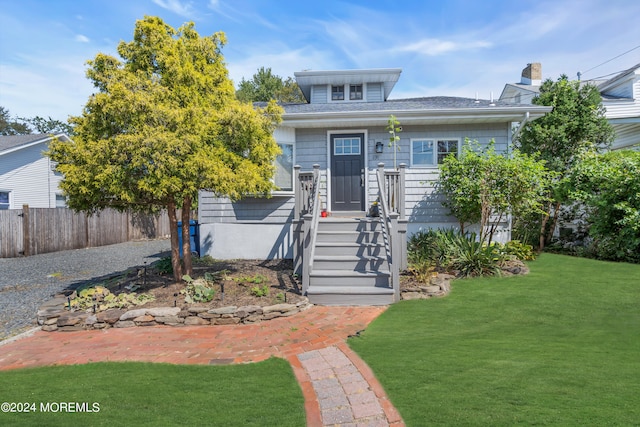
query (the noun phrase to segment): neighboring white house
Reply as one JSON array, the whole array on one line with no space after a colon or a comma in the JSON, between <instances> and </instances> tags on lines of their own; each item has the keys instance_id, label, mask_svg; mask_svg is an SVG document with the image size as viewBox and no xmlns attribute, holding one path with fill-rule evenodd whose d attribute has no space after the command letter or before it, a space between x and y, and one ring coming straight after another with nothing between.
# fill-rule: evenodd
<instances>
[{"instance_id":1,"label":"neighboring white house","mask_svg":"<svg viewBox=\"0 0 640 427\"><path fill-rule=\"evenodd\" d=\"M42 153L47 150L49 143L54 137L65 141L69 141L68 135L60 134L54 136L45 134L0 136L0 209L19 209L26 204L33 208L43 208L66 207L65 199L58 185L63 177L54 171L54 163Z\"/></svg>"},{"instance_id":2,"label":"neighboring white house","mask_svg":"<svg viewBox=\"0 0 640 427\"><path fill-rule=\"evenodd\" d=\"M590 82L596 85L602 97L602 101L606 111L605 115L614 129L616 136L611 149L635 148L640 150L640 63L632 67L607 80ZM500 97L500 101L516 103L531 103L534 97L539 94L540 87L542 83L542 72L540 63L531 63L523 70L520 83L510 83L506 84Z\"/></svg>"}]
</instances>

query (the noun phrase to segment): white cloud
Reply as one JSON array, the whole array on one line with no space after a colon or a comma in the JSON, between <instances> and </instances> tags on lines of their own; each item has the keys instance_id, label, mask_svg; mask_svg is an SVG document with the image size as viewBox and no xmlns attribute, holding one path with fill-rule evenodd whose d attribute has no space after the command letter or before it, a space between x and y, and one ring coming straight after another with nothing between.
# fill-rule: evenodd
<instances>
[{"instance_id":1,"label":"white cloud","mask_svg":"<svg viewBox=\"0 0 640 427\"><path fill-rule=\"evenodd\" d=\"M227 55L227 67L229 71L229 76L237 86L243 78L250 79L257 71L260 67L271 68L273 73L284 78L293 77L293 73L305 69L322 69L333 68L327 65L331 62L330 56L325 52L316 50L312 47L308 46L298 49L291 49L283 45L269 45L268 47L264 46L256 46L255 50L251 53L244 52L237 60L234 60L234 55Z\"/></svg>"},{"instance_id":2,"label":"white cloud","mask_svg":"<svg viewBox=\"0 0 640 427\"><path fill-rule=\"evenodd\" d=\"M424 39L400 48L397 50L405 52L413 52L424 55L431 56L435 56L453 52L471 50L490 48L492 43L484 41L473 41L460 43L451 41L436 39Z\"/></svg>"},{"instance_id":3,"label":"white cloud","mask_svg":"<svg viewBox=\"0 0 640 427\"><path fill-rule=\"evenodd\" d=\"M180 16L188 18L193 18L194 12L191 2L182 2L179 0L152 0L155 4Z\"/></svg>"},{"instance_id":4,"label":"white cloud","mask_svg":"<svg viewBox=\"0 0 640 427\"><path fill-rule=\"evenodd\" d=\"M53 52L49 55L22 55L19 62L2 65L0 73L0 104L9 109L12 115L23 117L51 117L65 122L69 115L80 115L89 95L94 91L91 82L85 78L85 63L86 58L78 56L61 56Z\"/></svg>"},{"instance_id":5,"label":"white cloud","mask_svg":"<svg viewBox=\"0 0 640 427\"><path fill-rule=\"evenodd\" d=\"M91 40L87 37L81 34L77 34L79 35L76 35L75 40L82 43L89 43L90 41Z\"/></svg>"}]
</instances>

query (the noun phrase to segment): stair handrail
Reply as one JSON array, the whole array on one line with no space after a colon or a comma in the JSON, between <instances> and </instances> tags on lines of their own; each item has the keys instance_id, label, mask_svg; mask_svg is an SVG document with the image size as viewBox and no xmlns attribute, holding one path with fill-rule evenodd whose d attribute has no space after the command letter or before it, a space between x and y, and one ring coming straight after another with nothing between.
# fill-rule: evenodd
<instances>
[{"instance_id":1,"label":"stair handrail","mask_svg":"<svg viewBox=\"0 0 640 427\"><path fill-rule=\"evenodd\" d=\"M391 237L393 232L393 227L390 218L390 210L387 198L386 183L384 167L384 163L379 163L377 172L378 194L378 198L382 207L381 212L383 239L388 262L391 271L393 271L394 265L392 255L392 241ZM392 289L399 285L393 282L393 273L391 279L391 283Z\"/></svg>"},{"instance_id":2,"label":"stair handrail","mask_svg":"<svg viewBox=\"0 0 640 427\"><path fill-rule=\"evenodd\" d=\"M310 274L312 270L316 244L318 224L320 215L320 164L313 164L313 182L307 205L309 209L304 215L305 229L304 241L303 272L303 295L307 291L310 280ZM310 225L306 224L310 219Z\"/></svg>"}]
</instances>

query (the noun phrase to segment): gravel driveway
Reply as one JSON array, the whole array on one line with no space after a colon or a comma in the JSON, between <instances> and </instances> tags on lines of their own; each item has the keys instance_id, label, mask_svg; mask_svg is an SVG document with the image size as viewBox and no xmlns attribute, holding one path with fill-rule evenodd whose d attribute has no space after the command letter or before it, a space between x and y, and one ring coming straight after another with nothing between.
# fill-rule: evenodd
<instances>
[{"instance_id":1,"label":"gravel driveway","mask_svg":"<svg viewBox=\"0 0 640 427\"><path fill-rule=\"evenodd\" d=\"M35 326L36 309L56 293L68 287L74 287L101 277L126 270L131 267L143 265L145 261L149 264L165 256L169 256L170 246L169 240L155 240L130 242L93 248L64 251L19 258L0 258L0 341Z\"/></svg>"}]
</instances>

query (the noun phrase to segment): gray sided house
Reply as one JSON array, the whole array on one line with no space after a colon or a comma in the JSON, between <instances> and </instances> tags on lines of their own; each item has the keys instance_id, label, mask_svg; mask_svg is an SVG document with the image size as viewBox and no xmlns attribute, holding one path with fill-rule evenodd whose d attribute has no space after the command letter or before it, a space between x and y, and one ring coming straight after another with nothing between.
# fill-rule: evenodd
<instances>
[{"instance_id":1,"label":"gray sided house","mask_svg":"<svg viewBox=\"0 0 640 427\"><path fill-rule=\"evenodd\" d=\"M422 229L455 227L459 224L442 204L442 197L433 190L439 173L438 165L449 153L459 153L466 138L488 145L493 139L498 150L509 150L515 123L535 119L550 110L546 107L454 97L434 97L403 99L388 99L401 73L400 68L335 71L305 71L294 74L308 102L303 104L284 104L283 122L273 135L284 152L277 159L275 182L280 189L269 198L248 198L235 202L202 191L199 198L200 245L202 254L221 259L261 259L292 258L303 282L303 292L316 304L386 304L399 299L399 271L406 266L406 237ZM388 118L395 115L402 128L396 150L389 146ZM503 238L508 240L508 224L504 224ZM378 216L367 216L372 211L376 211Z\"/></svg>"}]
</instances>

